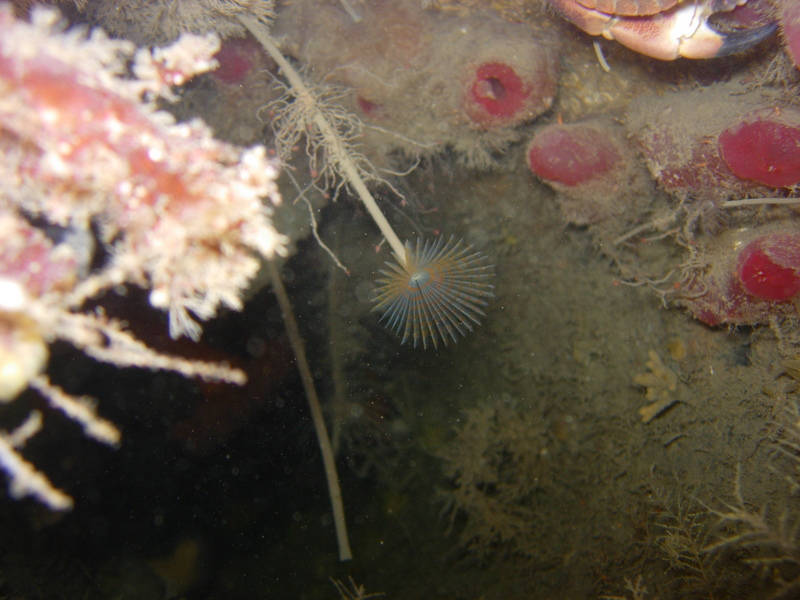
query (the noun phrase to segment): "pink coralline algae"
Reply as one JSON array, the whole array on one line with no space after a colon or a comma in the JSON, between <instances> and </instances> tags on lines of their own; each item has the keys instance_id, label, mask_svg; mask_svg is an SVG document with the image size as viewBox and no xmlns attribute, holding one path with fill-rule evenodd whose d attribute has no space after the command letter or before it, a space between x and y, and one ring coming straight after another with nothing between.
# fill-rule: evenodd
<instances>
[{"instance_id":1,"label":"pink coralline algae","mask_svg":"<svg viewBox=\"0 0 800 600\"><path fill-rule=\"evenodd\" d=\"M134 337L124 324L83 306L114 285L133 284L150 290L150 304L168 311L172 336L200 337L199 322L213 316L221 306L241 308L241 296L263 261L283 251L283 239L270 224L271 205L280 200L274 182L278 168L261 146L243 150L215 140L202 122L176 124L170 115L155 109L158 98L173 99L171 88L216 65L212 59L220 44L216 36L185 36L169 48L137 51L130 42L110 40L97 30L91 33L61 31L55 11L33 10L30 23L16 20L9 4L0 4L0 317L0 402L11 402L28 385L82 426L86 435L112 445L119 441L119 432L83 400L66 394L46 378L47 344L60 338L98 360L118 365L170 370L189 376L243 383L244 373L223 364L207 363L160 354ZM69 508L71 500L21 457L18 449L40 427L33 412L28 423L9 433L0 432L0 467L9 475L14 496L33 496L54 509Z\"/></svg>"}]
</instances>

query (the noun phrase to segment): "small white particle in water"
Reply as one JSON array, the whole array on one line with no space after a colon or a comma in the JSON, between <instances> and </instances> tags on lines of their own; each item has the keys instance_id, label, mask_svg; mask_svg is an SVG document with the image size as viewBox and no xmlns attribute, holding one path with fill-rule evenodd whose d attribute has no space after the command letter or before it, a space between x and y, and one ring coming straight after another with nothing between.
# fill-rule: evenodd
<instances>
[{"instance_id":1,"label":"small white particle in water","mask_svg":"<svg viewBox=\"0 0 800 600\"><path fill-rule=\"evenodd\" d=\"M164 153L163 148L159 147L151 147L148 151L148 157L154 162L159 162L164 159Z\"/></svg>"},{"instance_id":2,"label":"small white particle in water","mask_svg":"<svg viewBox=\"0 0 800 600\"><path fill-rule=\"evenodd\" d=\"M27 295L20 284L9 279L0 278L0 308L9 311L16 311L22 309L26 303Z\"/></svg>"}]
</instances>

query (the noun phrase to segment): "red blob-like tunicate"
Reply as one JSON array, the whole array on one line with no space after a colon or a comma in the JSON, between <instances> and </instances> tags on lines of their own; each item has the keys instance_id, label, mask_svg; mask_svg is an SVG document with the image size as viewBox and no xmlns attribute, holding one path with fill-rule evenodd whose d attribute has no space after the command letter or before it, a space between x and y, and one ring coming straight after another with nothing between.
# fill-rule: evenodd
<instances>
[{"instance_id":1,"label":"red blob-like tunicate","mask_svg":"<svg viewBox=\"0 0 800 600\"><path fill-rule=\"evenodd\" d=\"M749 243L739 255L737 266L737 275L746 292L761 299L776 302L783 302L794 298L800 291L800 235L775 233L757 239Z\"/></svg>"},{"instance_id":2,"label":"red blob-like tunicate","mask_svg":"<svg viewBox=\"0 0 800 600\"><path fill-rule=\"evenodd\" d=\"M262 61L263 51L256 41L249 38L232 38L224 41L220 49L214 57L220 65L212 73L212 77L226 84L233 85L241 84L244 80L256 70L262 68Z\"/></svg>"},{"instance_id":3,"label":"red blob-like tunicate","mask_svg":"<svg viewBox=\"0 0 800 600\"><path fill-rule=\"evenodd\" d=\"M505 118L512 117L523 109L526 99L530 92L526 90L522 80L512 67L502 63L486 63L478 67L471 90L472 100L482 107L488 117L496 117Z\"/></svg>"},{"instance_id":4,"label":"red blob-like tunicate","mask_svg":"<svg viewBox=\"0 0 800 600\"><path fill-rule=\"evenodd\" d=\"M604 176L620 165L623 157L609 138L609 134L596 127L577 124L575 125L552 125L537 133L528 148L528 160L531 171L544 180L568 186L576 186Z\"/></svg>"},{"instance_id":5,"label":"red blob-like tunicate","mask_svg":"<svg viewBox=\"0 0 800 600\"><path fill-rule=\"evenodd\" d=\"M702 272L694 272L681 285L677 301L686 307L695 318L709 325L755 325L767 323L776 316L785 315L796 316L800 305L800 228L792 219L751 228L729 229L703 243L701 249L705 267Z\"/></svg>"},{"instance_id":6,"label":"red blob-like tunicate","mask_svg":"<svg viewBox=\"0 0 800 600\"><path fill-rule=\"evenodd\" d=\"M776 5L779 7L779 19L781 23L781 32L786 45L786 50L794 62L795 66L800 67L800 0L783 0Z\"/></svg>"},{"instance_id":7,"label":"red blob-like tunicate","mask_svg":"<svg viewBox=\"0 0 800 600\"><path fill-rule=\"evenodd\" d=\"M800 113L791 109L785 109L778 113L772 113L760 115L723 131L718 137L720 154L735 175L741 178L755 181L773 187L791 186L800 183Z\"/></svg>"},{"instance_id":8,"label":"red blob-like tunicate","mask_svg":"<svg viewBox=\"0 0 800 600\"><path fill-rule=\"evenodd\" d=\"M376 114L380 112L381 106L380 104L371 101L359 95L356 99L356 103L363 113L368 116L376 116Z\"/></svg>"}]
</instances>

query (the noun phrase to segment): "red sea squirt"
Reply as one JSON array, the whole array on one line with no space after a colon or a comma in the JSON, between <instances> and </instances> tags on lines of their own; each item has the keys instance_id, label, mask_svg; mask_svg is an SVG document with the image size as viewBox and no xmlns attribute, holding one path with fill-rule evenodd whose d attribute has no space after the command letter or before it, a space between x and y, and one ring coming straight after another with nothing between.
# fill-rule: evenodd
<instances>
[{"instance_id":1,"label":"red sea squirt","mask_svg":"<svg viewBox=\"0 0 800 600\"><path fill-rule=\"evenodd\" d=\"M526 90L522 80L512 67L502 63L493 63L480 65L475 74L475 79L471 89L471 100L485 111L487 117L508 118L523 110L525 102L531 91Z\"/></svg>"},{"instance_id":2,"label":"red sea squirt","mask_svg":"<svg viewBox=\"0 0 800 600\"><path fill-rule=\"evenodd\" d=\"M223 41L219 51L214 56L218 63L218 67L211 72L211 78L229 86L236 86L243 85L247 79L261 71L274 69L273 63L265 56L263 49L257 41L251 38L230 38Z\"/></svg>"},{"instance_id":3,"label":"red sea squirt","mask_svg":"<svg viewBox=\"0 0 800 600\"><path fill-rule=\"evenodd\" d=\"M512 127L539 115L551 106L555 94L558 69L556 55L545 50L533 56L506 56L491 46L485 52L486 56L483 60L467 61L462 96L465 113L475 126L481 129Z\"/></svg>"},{"instance_id":4,"label":"red sea squirt","mask_svg":"<svg viewBox=\"0 0 800 600\"><path fill-rule=\"evenodd\" d=\"M625 136L624 129L609 118L597 118L570 124L550 124L536 131L528 147L527 155L528 165L533 174L556 191L555 200L566 222L578 226L592 225L613 218L623 222L639 211L652 195L652 181L643 163Z\"/></svg>"},{"instance_id":5,"label":"red sea squirt","mask_svg":"<svg viewBox=\"0 0 800 600\"><path fill-rule=\"evenodd\" d=\"M793 223L781 222L752 229L730 230L713 239L703 252L707 267L701 278L687 278L686 297L679 301L699 320L709 325L753 325L767 323L773 315L796 314L800 304L800 231Z\"/></svg>"},{"instance_id":6,"label":"red sea squirt","mask_svg":"<svg viewBox=\"0 0 800 600\"><path fill-rule=\"evenodd\" d=\"M784 108L779 111L758 111L742 122L721 132L718 138L720 154L735 175L743 179L752 180L773 187L785 187L800 183L800 111Z\"/></svg>"},{"instance_id":7,"label":"red sea squirt","mask_svg":"<svg viewBox=\"0 0 800 600\"><path fill-rule=\"evenodd\" d=\"M622 160L621 156L600 129L580 124L574 125L553 125L538 133L533 140L528 150L528 160L531 171L546 181L573 187L602 177L617 167Z\"/></svg>"},{"instance_id":8,"label":"red sea squirt","mask_svg":"<svg viewBox=\"0 0 800 600\"><path fill-rule=\"evenodd\" d=\"M782 34L786 45L787 52L794 62L795 66L800 67L800 0L782 0L782 2L777 3Z\"/></svg>"},{"instance_id":9,"label":"red sea squirt","mask_svg":"<svg viewBox=\"0 0 800 600\"><path fill-rule=\"evenodd\" d=\"M737 267L737 274L744 288L748 293L761 299L776 302L782 302L790 300L800 293L800 235L779 234L777 233L756 239L745 247L739 255Z\"/></svg>"}]
</instances>

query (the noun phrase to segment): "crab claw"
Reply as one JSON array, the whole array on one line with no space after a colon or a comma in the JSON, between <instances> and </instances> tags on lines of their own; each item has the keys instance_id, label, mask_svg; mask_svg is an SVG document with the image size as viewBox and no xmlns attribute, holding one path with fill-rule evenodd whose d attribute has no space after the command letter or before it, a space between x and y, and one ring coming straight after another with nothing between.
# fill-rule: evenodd
<instances>
[{"instance_id":1,"label":"crab claw","mask_svg":"<svg viewBox=\"0 0 800 600\"><path fill-rule=\"evenodd\" d=\"M724 40L722 45L715 56L725 56L734 54L745 51L757 45L770 37L778 30L778 23L769 23L758 27L731 32L722 36Z\"/></svg>"},{"instance_id":2,"label":"crab claw","mask_svg":"<svg viewBox=\"0 0 800 600\"><path fill-rule=\"evenodd\" d=\"M695 3L680 4L669 11L648 17L636 17L612 18L601 33L608 39L612 39L644 55L663 60L672 60L682 57L692 59L700 59L724 56L744 51L771 36L777 29L776 24L772 23L756 28L739 30L723 33L712 27L702 6Z\"/></svg>"},{"instance_id":3,"label":"crab claw","mask_svg":"<svg viewBox=\"0 0 800 600\"><path fill-rule=\"evenodd\" d=\"M591 35L602 35L642 54L661 60L672 60L682 57L694 59L718 57L744 51L772 35L776 30L776 25L772 23L759 27L722 33L711 26L708 21L710 11L707 3L700 1L682 3L667 11L648 16L624 17L610 15L576 4L575 0L550 0L556 9L566 18Z\"/></svg>"}]
</instances>

